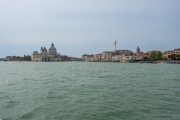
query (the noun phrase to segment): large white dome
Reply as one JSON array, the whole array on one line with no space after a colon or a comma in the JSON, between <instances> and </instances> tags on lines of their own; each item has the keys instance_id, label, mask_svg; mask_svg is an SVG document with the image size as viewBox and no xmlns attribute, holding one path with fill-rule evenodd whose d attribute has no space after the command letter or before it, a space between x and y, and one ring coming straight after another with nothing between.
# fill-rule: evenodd
<instances>
[{"instance_id":1,"label":"large white dome","mask_svg":"<svg viewBox=\"0 0 180 120\"><path fill-rule=\"evenodd\" d=\"M57 52L56 53L56 48L55 48L53 43L52 43L50 48L49 49L49 53L52 54L56 54Z\"/></svg>"},{"instance_id":2,"label":"large white dome","mask_svg":"<svg viewBox=\"0 0 180 120\"><path fill-rule=\"evenodd\" d=\"M48 49L51 50L56 50L56 48L55 48L53 43L52 43L50 48Z\"/></svg>"}]
</instances>

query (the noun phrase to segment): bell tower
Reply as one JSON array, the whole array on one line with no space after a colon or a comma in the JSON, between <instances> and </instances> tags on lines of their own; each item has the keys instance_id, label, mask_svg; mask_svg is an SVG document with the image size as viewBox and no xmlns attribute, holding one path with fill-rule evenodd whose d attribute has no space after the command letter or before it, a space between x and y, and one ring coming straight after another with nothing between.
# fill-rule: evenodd
<instances>
[{"instance_id":1,"label":"bell tower","mask_svg":"<svg viewBox=\"0 0 180 120\"><path fill-rule=\"evenodd\" d=\"M136 50L136 54L139 54L140 52L140 50L139 45Z\"/></svg>"}]
</instances>

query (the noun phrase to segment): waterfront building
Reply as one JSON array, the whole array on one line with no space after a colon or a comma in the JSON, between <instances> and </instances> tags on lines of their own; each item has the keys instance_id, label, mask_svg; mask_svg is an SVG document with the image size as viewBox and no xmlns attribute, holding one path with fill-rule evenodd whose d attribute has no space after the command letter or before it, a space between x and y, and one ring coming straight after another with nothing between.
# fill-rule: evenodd
<instances>
[{"instance_id":1,"label":"waterfront building","mask_svg":"<svg viewBox=\"0 0 180 120\"><path fill-rule=\"evenodd\" d=\"M84 54L82 57L82 61L87 62L85 61L94 62L94 55L93 54L89 55L88 54Z\"/></svg>"},{"instance_id":2,"label":"waterfront building","mask_svg":"<svg viewBox=\"0 0 180 120\"><path fill-rule=\"evenodd\" d=\"M166 50L163 54L163 58L166 58L167 59L170 54L171 56L174 52L171 50L167 51Z\"/></svg>"},{"instance_id":3,"label":"waterfront building","mask_svg":"<svg viewBox=\"0 0 180 120\"><path fill-rule=\"evenodd\" d=\"M120 62L122 59L122 54L116 54L112 55L112 62Z\"/></svg>"},{"instance_id":4,"label":"waterfront building","mask_svg":"<svg viewBox=\"0 0 180 120\"><path fill-rule=\"evenodd\" d=\"M177 49L165 51L163 54L163 58L168 58L168 56L173 54L178 55L179 54L180 56L180 48L177 48Z\"/></svg>"},{"instance_id":5,"label":"waterfront building","mask_svg":"<svg viewBox=\"0 0 180 120\"><path fill-rule=\"evenodd\" d=\"M85 58L87 54L83 54L85 55L82 55L82 61L85 61Z\"/></svg>"},{"instance_id":6,"label":"waterfront building","mask_svg":"<svg viewBox=\"0 0 180 120\"><path fill-rule=\"evenodd\" d=\"M6 56L5 60L8 61L12 61L13 59L13 57L11 56Z\"/></svg>"},{"instance_id":7,"label":"waterfront building","mask_svg":"<svg viewBox=\"0 0 180 120\"><path fill-rule=\"evenodd\" d=\"M108 62L112 61L112 56L113 52L109 52L105 54L105 61Z\"/></svg>"},{"instance_id":8,"label":"waterfront building","mask_svg":"<svg viewBox=\"0 0 180 120\"><path fill-rule=\"evenodd\" d=\"M122 57L122 58L120 62L128 62L133 61L131 62L135 61L139 61L143 60L143 57L142 56L130 55L125 56L127 55L123 56Z\"/></svg>"},{"instance_id":9,"label":"waterfront building","mask_svg":"<svg viewBox=\"0 0 180 120\"><path fill-rule=\"evenodd\" d=\"M174 49L174 52L173 50L174 54L180 54L180 48L176 48L178 49Z\"/></svg>"},{"instance_id":10,"label":"waterfront building","mask_svg":"<svg viewBox=\"0 0 180 120\"><path fill-rule=\"evenodd\" d=\"M92 54L87 56L87 61L92 62L94 62L94 55Z\"/></svg>"},{"instance_id":11,"label":"waterfront building","mask_svg":"<svg viewBox=\"0 0 180 120\"><path fill-rule=\"evenodd\" d=\"M8 61L18 61L22 58L19 56L6 56L5 60Z\"/></svg>"},{"instance_id":12,"label":"waterfront building","mask_svg":"<svg viewBox=\"0 0 180 120\"><path fill-rule=\"evenodd\" d=\"M49 51L47 51L46 47L41 47L41 50L40 48L41 53L39 53L36 51L35 50L31 56L31 60L34 61L39 61L50 62L57 61L61 61L61 57L59 52L58 54L56 49L57 48L55 48L53 43L52 42L50 49L49 47Z\"/></svg>"},{"instance_id":13,"label":"waterfront building","mask_svg":"<svg viewBox=\"0 0 180 120\"><path fill-rule=\"evenodd\" d=\"M101 53L101 61L103 61L103 62L111 58L107 58L106 60L106 58L108 55L105 54L109 54L110 57L111 52L112 53L114 52L111 51L103 51L103 53Z\"/></svg>"},{"instance_id":14,"label":"waterfront building","mask_svg":"<svg viewBox=\"0 0 180 120\"><path fill-rule=\"evenodd\" d=\"M96 62L100 62L101 60L101 54L95 54L94 57L94 61Z\"/></svg>"},{"instance_id":15,"label":"waterfront building","mask_svg":"<svg viewBox=\"0 0 180 120\"><path fill-rule=\"evenodd\" d=\"M119 55L113 55L112 57L112 61L115 62L130 62L139 61L143 60L143 57L141 56L136 56L135 54L129 55L121 54L117 54Z\"/></svg>"}]
</instances>

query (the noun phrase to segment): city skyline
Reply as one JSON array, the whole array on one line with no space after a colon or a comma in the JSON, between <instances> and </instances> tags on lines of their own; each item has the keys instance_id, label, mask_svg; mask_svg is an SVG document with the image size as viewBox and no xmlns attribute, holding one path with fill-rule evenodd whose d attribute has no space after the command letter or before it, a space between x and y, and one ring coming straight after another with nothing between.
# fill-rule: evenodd
<instances>
[{"instance_id":1,"label":"city skyline","mask_svg":"<svg viewBox=\"0 0 180 120\"><path fill-rule=\"evenodd\" d=\"M49 46L52 42L56 44L56 48L61 55L66 55L74 57L80 57L84 54L97 54L107 50L108 51L114 51L114 46L113 44L116 39L117 42L116 49L126 49L136 51L138 45L144 53L153 50L159 50L163 52L167 50L172 50L179 47L180 43L180 23L179 25L180 17L179 15L180 11L180 1L176 0L171 1L169 0L161 0L157 1L153 0L142 1L144 0L131 1L112 0L114 1L101 0L97 1L93 0L82 1L84 0L70 1L71 0L64 1L60 0L48 1L40 0L38 1L34 0L28 1L19 0L15 1L11 0L7 1L0 0L0 58L3 58L9 55L23 56L24 54L31 55L35 49L38 51L41 46Z\"/></svg>"}]
</instances>

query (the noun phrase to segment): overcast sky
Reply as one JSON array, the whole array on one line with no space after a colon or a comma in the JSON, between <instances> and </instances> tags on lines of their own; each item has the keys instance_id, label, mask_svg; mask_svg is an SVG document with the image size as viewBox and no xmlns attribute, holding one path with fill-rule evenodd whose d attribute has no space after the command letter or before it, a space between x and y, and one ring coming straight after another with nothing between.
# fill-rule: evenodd
<instances>
[{"instance_id":1,"label":"overcast sky","mask_svg":"<svg viewBox=\"0 0 180 120\"><path fill-rule=\"evenodd\" d=\"M59 54L75 57L80 57L84 54L92 54L101 53L104 51L113 51L114 49L113 43L116 39L117 43L117 49L128 49L135 52L137 46L140 46L141 51L146 52L152 50L161 50L162 52L166 50L171 50L175 48L180 48L180 0L0 0L0 58L8 56L16 55L18 56L29 55L36 51L40 52L40 47L45 45L48 50L52 42L53 42Z\"/></svg>"}]
</instances>

